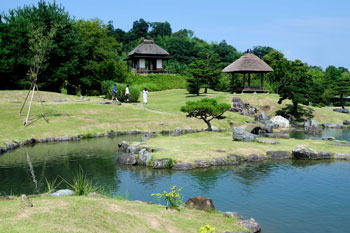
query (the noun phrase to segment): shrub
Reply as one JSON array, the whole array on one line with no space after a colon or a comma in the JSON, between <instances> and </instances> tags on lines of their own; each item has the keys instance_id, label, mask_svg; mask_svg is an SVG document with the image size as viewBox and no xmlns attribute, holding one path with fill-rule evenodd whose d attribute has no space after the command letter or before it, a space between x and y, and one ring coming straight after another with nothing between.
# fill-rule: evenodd
<instances>
[{"instance_id":1,"label":"shrub","mask_svg":"<svg viewBox=\"0 0 350 233\"><path fill-rule=\"evenodd\" d=\"M140 94L140 87L138 86L129 86L129 90L130 94L129 99L130 102L137 102L139 98ZM126 101L125 94L126 84L117 84L117 96L118 100L124 102Z\"/></svg>"},{"instance_id":2,"label":"shrub","mask_svg":"<svg viewBox=\"0 0 350 233\"><path fill-rule=\"evenodd\" d=\"M110 99L112 98L112 90L113 86L115 83L115 81L111 80L106 80L101 82L101 94L105 95L105 98Z\"/></svg>"},{"instance_id":3,"label":"shrub","mask_svg":"<svg viewBox=\"0 0 350 233\"><path fill-rule=\"evenodd\" d=\"M82 168L80 167L78 171L73 175L72 182L69 182L63 178L61 179L71 188L72 188L76 195L86 195L92 192L94 192L98 190L98 188L93 186L92 182L87 177Z\"/></svg>"},{"instance_id":4,"label":"shrub","mask_svg":"<svg viewBox=\"0 0 350 233\"><path fill-rule=\"evenodd\" d=\"M208 224L200 228L198 232L201 233L213 233L215 232L215 228L209 226L211 225Z\"/></svg>"},{"instance_id":5,"label":"shrub","mask_svg":"<svg viewBox=\"0 0 350 233\"><path fill-rule=\"evenodd\" d=\"M171 187L171 190L173 191L169 192L163 191L163 193L154 193L150 195L153 196L157 196L158 201L160 201L160 199L164 197L166 202L166 209L171 208L173 208L179 211L179 207L184 204L182 200L182 197L181 190L184 188L182 187L178 189L177 189L176 185L175 185Z\"/></svg>"}]
</instances>

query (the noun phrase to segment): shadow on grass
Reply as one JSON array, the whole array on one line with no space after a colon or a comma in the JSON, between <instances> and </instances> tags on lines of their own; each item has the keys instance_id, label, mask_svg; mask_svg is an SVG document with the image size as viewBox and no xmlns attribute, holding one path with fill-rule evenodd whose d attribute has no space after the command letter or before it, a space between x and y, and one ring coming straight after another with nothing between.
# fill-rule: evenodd
<instances>
[{"instance_id":1,"label":"shadow on grass","mask_svg":"<svg viewBox=\"0 0 350 233\"><path fill-rule=\"evenodd\" d=\"M293 105L291 104L287 104L286 107L276 111L276 115L280 115L288 119L290 119L298 121L304 121L308 119L310 119L314 117L313 112L315 111L312 108L299 105L298 105L297 109L297 113L296 115L293 111Z\"/></svg>"}]
</instances>

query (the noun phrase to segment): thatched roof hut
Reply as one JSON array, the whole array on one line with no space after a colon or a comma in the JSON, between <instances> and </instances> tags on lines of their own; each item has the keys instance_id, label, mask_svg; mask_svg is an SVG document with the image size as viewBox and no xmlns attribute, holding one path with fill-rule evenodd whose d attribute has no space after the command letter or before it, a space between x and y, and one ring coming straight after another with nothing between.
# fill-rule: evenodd
<instances>
[{"instance_id":1,"label":"thatched roof hut","mask_svg":"<svg viewBox=\"0 0 350 233\"><path fill-rule=\"evenodd\" d=\"M170 59L170 54L165 50L159 46L155 44L153 40L149 40L143 39L141 44L134 49L130 52L129 52L127 60L130 60L131 62L133 72L138 73L161 73L168 72L167 69L168 65L166 64L166 69L164 69L164 60L167 63L168 59Z\"/></svg>"},{"instance_id":2,"label":"thatched roof hut","mask_svg":"<svg viewBox=\"0 0 350 233\"><path fill-rule=\"evenodd\" d=\"M255 55L251 53L246 53L238 59L223 69L223 72L228 73L264 73L273 72L273 69L267 64L265 62Z\"/></svg>"},{"instance_id":3,"label":"thatched roof hut","mask_svg":"<svg viewBox=\"0 0 350 233\"><path fill-rule=\"evenodd\" d=\"M147 56L154 57L164 57L168 58L170 54L165 50L159 46L155 44L153 40L149 40L143 39L142 43L130 52L129 51L128 57L143 57Z\"/></svg>"},{"instance_id":4,"label":"thatched roof hut","mask_svg":"<svg viewBox=\"0 0 350 233\"><path fill-rule=\"evenodd\" d=\"M243 75L243 87L237 89L232 91L234 92L251 93L255 92L256 93L264 93L268 92L264 90L264 74L269 72L273 72L273 69L267 64L265 62L255 55L251 53L251 50L248 50L248 52L232 63L226 67L224 68L222 72L229 73L242 73ZM261 85L259 86L251 86L251 73L260 73L261 75ZM246 79L245 74L248 74L248 86L245 86Z\"/></svg>"}]
</instances>

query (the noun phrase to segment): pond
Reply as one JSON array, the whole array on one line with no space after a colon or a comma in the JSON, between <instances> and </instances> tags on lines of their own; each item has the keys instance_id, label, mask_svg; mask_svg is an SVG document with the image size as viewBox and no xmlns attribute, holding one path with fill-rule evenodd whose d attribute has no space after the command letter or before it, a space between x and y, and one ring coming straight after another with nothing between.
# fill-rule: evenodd
<instances>
[{"instance_id":1,"label":"pond","mask_svg":"<svg viewBox=\"0 0 350 233\"><path fill-rule=\"evenodd\" d=\"M309 139L309 138L317 140L321 140L322 138L326 138L333 137L337 140L342 140L350 142L350 129L343 129L327 128L323 129L321 135L313 135L305 134L303 130L303 128L300 128L302 129L290 133L290 137L292 138L299 139Z\"/></svg>"},{"instance_id":2,"label":"pond","mask_svg":"<svg viewBox=\"0 0 350 233\"><path fill-rule=\"evenodd\" d=\"M150 194L169 190L172 185L184 186L183 191L184 201L193 196L202 195L212 198L216 209L222 211L237 211L246 219L253 218L262 225L262 233L285 233L306 232L310 233L329 232L347 232L350 219L350 187L349 183L350 171L350 162L312 161L296 161L288 160L280 162L244 163L239 165L187 171L159 170L138 166L124 166L116 164L117 153L117 143L122 140L139 141L141 137L117 137L111 138L91 139L73 143L45 144L22 148L11 153L7 153L0 156L0 192L10 194L35 193L36 188L43 192L46 187L45 178L50 181L59 176L69 179L81 166L94 183L103 186L105 190L111 193L126 196L131 200L137 200L157 202ZM34 172L37 188L34 184L30 166Z\"/></svg>"}]
</instances>

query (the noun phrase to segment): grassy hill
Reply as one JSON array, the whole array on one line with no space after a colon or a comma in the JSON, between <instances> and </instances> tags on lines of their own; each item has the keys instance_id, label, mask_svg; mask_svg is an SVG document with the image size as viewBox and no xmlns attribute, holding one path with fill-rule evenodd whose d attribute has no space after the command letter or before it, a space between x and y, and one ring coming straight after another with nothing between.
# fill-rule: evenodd
<instances>
[{"instance_id":1,"label":"grassy hill","mask_svg":"<svg viewBox=\"0 0 350 233\"><path fill-rule=\"evenodd\" d=\"M49 92L40 92L43 100L45 99L44 106L49 118L49 123L45 122L41 115L42 111L37 95L35 96L31 117L33 123L27 126L23 126L28 103L23 112L23 116L18 115L20 109L23 101L27 93L26 91L0 91L0 142L9 141L15 139L23 140L27 138L32 138L63 136L84 133L102 133L108 130L118 130L122 131L134 129L144 131L159 131L165 129L175 129L176 127L187 128L206 128L204 122L196 119L186 118L185 114L179 111L180 107L188 101L194 101L204 98L214 98L221 102L225 102L231 104L231 100L233 96L239 97L244 101L259 108L268 105L271 107L267 114L274 115L275 111L285 106L277 104L278 95L272 94L246 94L234 95L227 93L211 91L207 94L198 96L188 94L186 90L182 89L177 89L149 93L149 103L145 107L140 103L116 105L102 105L98 103L102 98L94 97L90 97L90 101L81 102L80 97ZM332 111L332 108L318 108L312 107L314 110L315 119L320 122L340 123L345 119L350 119L348 114L337 113ZM229 112L225 113L226 119L219 121L213 121L213 125L220 128L230 128L229 122L233 122L237 125L242 125L247 120L252 120L251 117L243 116L236 113ZM66 99L66 102L55 102L55 99Z\"/></svg>"}]
</instances>

